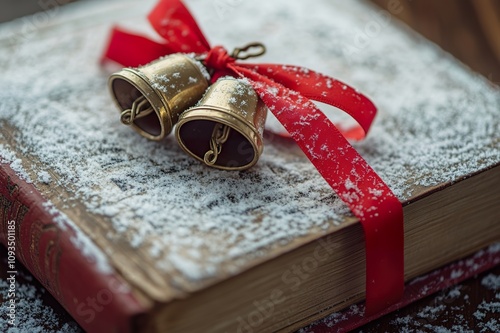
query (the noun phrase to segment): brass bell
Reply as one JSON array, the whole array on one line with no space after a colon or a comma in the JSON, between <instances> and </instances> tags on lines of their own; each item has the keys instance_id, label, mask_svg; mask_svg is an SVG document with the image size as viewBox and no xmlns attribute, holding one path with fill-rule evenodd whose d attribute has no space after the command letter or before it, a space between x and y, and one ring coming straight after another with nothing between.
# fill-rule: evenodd
<instances>
[{"instance_id":1,"label":"brass bell","mask_svg":"<svg viewBox=\"0 0 500 333\"><path fill-rule=\"evenodd\" d=\"M175 131L176 137L182 149L192 156L209 166L226 170L241 170L249 168L257 162L263 150L263 133L267 112L267 108L247 81L230 77L225 77L220 79L209 88L205 95L196 106L187 110L181 114Z\"/></svg>"},{"instance_id":2,"label":"brass bell","mask_svg":"<svg viewBox=\"0 0 500 333\"><path fill-rule=\"evenodd\" d=\"M208 87L209 76L202 64L196 60L184 54L173 54L159 59L139 68L125 68L109 77L109 86L114 100L121 112L121 120L123 124L129 125L143 136L152 140L160 140L170 133L178 118L180 113L192 106L201 98Z\"/></svg>"}]
</instances>

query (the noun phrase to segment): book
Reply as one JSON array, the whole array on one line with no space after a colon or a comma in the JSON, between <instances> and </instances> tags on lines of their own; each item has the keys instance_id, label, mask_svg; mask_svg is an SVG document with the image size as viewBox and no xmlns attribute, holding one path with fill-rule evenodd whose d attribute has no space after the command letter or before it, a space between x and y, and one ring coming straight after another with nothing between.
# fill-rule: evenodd
<instances>
[{"instance_id":1,"label":"book","mask_svg":"<svg viewBox=\"0 0 500 333\"><path fill-rule=\"evenodd\" d=\"M0 61L4 67L0 89L2 226L1 242L7 243L9 221L15 221L17 258L38 278L86 331L188 332L245 332L290 331L364 299L364 249L362 228L293 142L267 133L264 153L256 166L245 173L212 170L184 155L172 136L160 143L150 142L120 124L118 114L105 87L112 68L101 68L98 62L113 23L123 22L127 27L151 33L144 18L155 2L140 3L113 1L102 4L92 2L71 4L51 14L50 24L38 28L35 17L0 25ZM261 61L301 65L334 76L366 92L380 109L368 138L354 146L402 200L405 216L405 278L409 280L500 240L498 204L500 179L499 90L430 43L392 20L390 12L381 11L363 2L318 1L314 5L276 1L271 3L211 2L187 1L209 39L230 48L257 39L269 47ZM324 110L346 125L350 121L333 109ZM270 118L268 126L277 126Z\"/></svg>"}]
</instances>

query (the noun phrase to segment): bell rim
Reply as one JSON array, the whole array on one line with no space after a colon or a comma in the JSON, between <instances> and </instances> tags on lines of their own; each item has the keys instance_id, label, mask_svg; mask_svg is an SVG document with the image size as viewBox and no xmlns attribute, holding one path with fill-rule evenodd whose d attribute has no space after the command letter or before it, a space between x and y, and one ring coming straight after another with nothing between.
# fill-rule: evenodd
<instances>
[{"instance_id":1,"label":"bell rim","mask_svg":"<svg viewBox=\"0 0 500 333\"><path fill-rule=\"evenodd\" d=\"M190 121L197 120L207 120L216 123L220 123L228 126L232 129L240 133L251 144L254 151L254 156L251 162L241 166L233 167L229 167L215 164L209 166L211 167L223 170L233 171L249 169L257 163L263 151L263 141L256 128L252 128L244 118L236 114L229 113L226 109L215 106L205 105L191 108L187 110L179 116L179 119L175 127L175 137L180 147L191 156L204 163L204 159L196 155L185 145L181 137L180 132L181 127ZM242 126L237 128L226 118L231 118ZM218 122L214 120L214 115L223 115L223 117L217 118ZM213 114L211 115L206 115L207 111ZM243 128L247 129L247 131L241 130ZM205 114L198 114L203 111Z\"/></svg>"},{"instance_id":2,"label":"bell rim","mask_svg":"<svg viewBox=\"0 0 500 333\"><path fill-rule=\"evenodd\" d=\"M139 91L149 102L153 108L160 126L160 134L154 135L146 131L133 123L129 126L132 128L142 136L150 140L158 141L164 138L172 131L173 127L172 119L169 115L169 106L164 104L162 101L158 91L153 87L148 84L148 80L143 76L141 72L131 68L124 68L118 72L111 75L108 80L108 87L113 97L113 101L120 111L123 111L121 106L118 101L113 86L114 81L118 79L126 81ZM153 94L146 92L147 89L155 93Z\"/></svg>"}]
</instances>

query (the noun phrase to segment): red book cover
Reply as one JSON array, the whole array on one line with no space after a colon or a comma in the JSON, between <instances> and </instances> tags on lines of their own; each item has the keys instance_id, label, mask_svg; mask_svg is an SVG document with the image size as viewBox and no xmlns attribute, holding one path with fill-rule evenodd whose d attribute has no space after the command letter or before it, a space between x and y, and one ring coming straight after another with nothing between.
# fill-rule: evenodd
<instances>
[{"instance_id":1,"label":"red book cover","mask_svg":"<svg viewBox=\"0 0 500 333\"><path fill-rule=\"evenodd\" d=\"M131 292L130 286L104 262L99 263L100 250L92 248L88 238L72 225L59 213L52 213L49 205L33 185L19 179L18 175L5 164L0 164L0 189L2 233L0 233L0 240L9 250L9 268L7 274L15 281L17 273L15 260L12 260L10 251L14 251L17 258L42 284L79 323L88 332L130 332L132 327L131 322L133 316L144 311L146 307ZM83 253L86 251L96 251L93 253ZM18 322L24 318L17 318ZM15 316L9 318L15 320Z\"/></svg>"}]
</instances>

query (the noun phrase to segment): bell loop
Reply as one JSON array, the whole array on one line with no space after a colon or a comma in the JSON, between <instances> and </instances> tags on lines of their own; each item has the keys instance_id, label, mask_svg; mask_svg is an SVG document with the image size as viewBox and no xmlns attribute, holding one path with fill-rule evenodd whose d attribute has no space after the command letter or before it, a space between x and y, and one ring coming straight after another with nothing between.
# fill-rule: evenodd
<instances>
[{"instance_id":1,"label":"bell loop","mask_svg":"<svg viewBox=\"0 0 500 333\"><path fill-rule=\"evenodd\" d=\"M152 113L154 110L147 99L144 96L140 96L133 102L131 108L123 111L120 117L121 122L126 125L131 125L136 119L144 117Z\"/></svg>"},{"instance_id":2,"label":"bell loop","mask_svg":"<svg viewBox=\"0 0 500 333\"><path fill-rule=\"evenodd\" d=\"M218 157L222 150L222 146L227 140L229 136L230 132L230 127L221 123L217 123L214 127L211 138L210 143L210 150L205 153L204 158L204 162L208 165L214 165L216 162Z\"/></svg>"},{"instance_id":3,"label":"bell loop","mask_svg":"<svg viewBox=\"0 0 500 333\"><path fill-rule=\"evenodd\" d=\"M262 55L266 53L266 48L262 43L258 42L253 42L255 43L250 43L245 46L241 48L235 48L232 53L231 56L232 58L240 60L244 60L250 58L257 57ZM254 52L250 52L251 49L254 49Z\"/></svg>"},{"instance_id":4,"label":"bell loop","mask_svg":"<svg viewBox=\"0 0 500 333\"><path fill-rule=\"evenodd\" d=\"M197 59L204 61L207 67L219 70L225 69L228 65L236 60L244 60L250 58L257 57L264 54L266 50L265 46L261 43L255 42L240 48L235 48L230 56L227 51L224 47L220 46L216 46L211 49L206 55L200 55Z\"/></svg>"}]
</instances>

